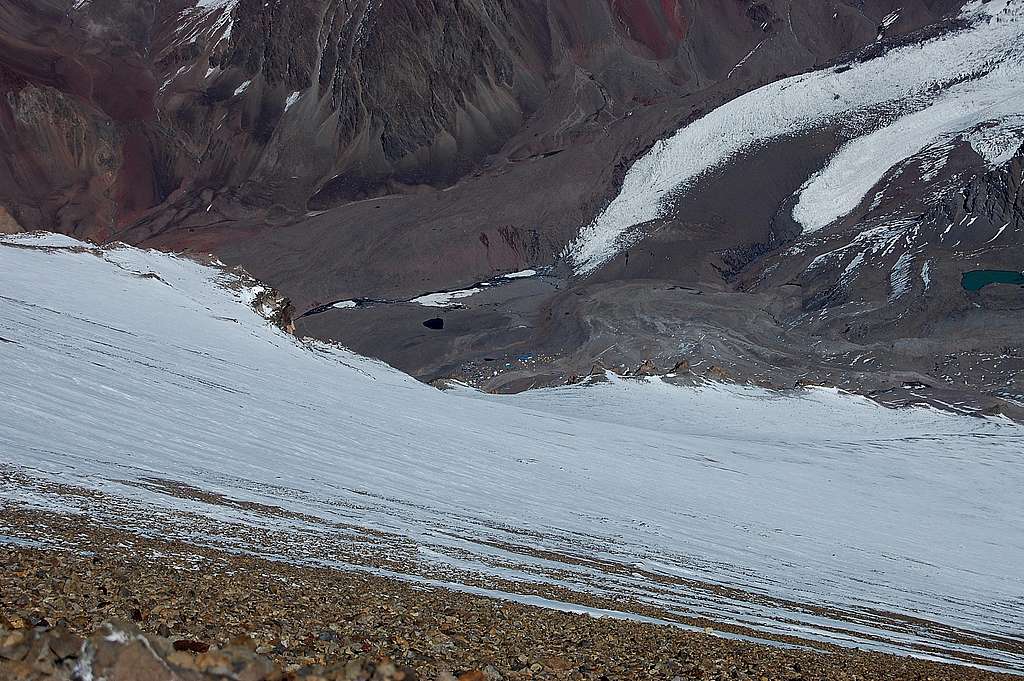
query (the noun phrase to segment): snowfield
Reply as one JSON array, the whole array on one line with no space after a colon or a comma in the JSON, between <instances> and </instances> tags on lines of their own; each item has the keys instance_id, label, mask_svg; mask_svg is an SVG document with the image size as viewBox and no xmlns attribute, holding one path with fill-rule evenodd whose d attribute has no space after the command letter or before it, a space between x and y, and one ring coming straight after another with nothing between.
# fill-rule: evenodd
<instances>
[{"instance_id":1,"label":"snowfield","mask_svg":"<svg viewBox=\"0 0 1024 681\"><path fill-rule=\"evenodd\" d=\"M188 526L192 541L315 564L327 562L328 551L301 551L312 534L357 556L380 537L413 547L405 565L389 564L388 573L445 574L449 583L534 602L533 589L542 585L605 597L629 610L648 605L667 619L705 616L750 630L1024 671L1024 504L1024 429L1005 420L964 418L925 409L888 411L867 400L823 388L782 394L725 384L683 389L651 378L492 397L463 388L443 394L377 362L327 344L298 340L275 328L249 306L255 293L234 275L181 258L123 247L99 250L66 238L30 236L0 238L0 505L54 510L131 528L173 514L202 521ZM279 533L296 546L286 557L256 539L263 532Z\"/></svg>"},{"instance_id":2,"label":"snowfield","mask_svg":"<svg viewBox=\"0 0 1024 681\"><path fill-rule=\"evenodd\" d=\"M642 237L638 226L666 216L674 199L729 161L780 138L804 134L824 126L843 127L852 138L800 189L793 216L809 233L823 228L853 211L890 169L932 145L963 138L990 164L1008 158L1006 143L1024 132L1024 5L1018 0L973 1L964 10L962 17L968 27L920 43L893 49L881 57L846 64L777 81L732 100L652 147L627 173L619 194L592 223L583 228L567 252L578 274L589 274Z\"/></svg>"}]
</instances>

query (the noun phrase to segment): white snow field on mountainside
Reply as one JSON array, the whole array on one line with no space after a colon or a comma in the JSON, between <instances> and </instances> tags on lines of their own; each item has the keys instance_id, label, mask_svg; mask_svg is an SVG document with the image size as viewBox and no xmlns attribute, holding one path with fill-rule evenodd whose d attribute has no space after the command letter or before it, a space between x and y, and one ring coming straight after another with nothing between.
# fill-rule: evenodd
<instances>
[{"instance_id":1,"label":"white snow field on mountainside","mask_svg":"<svg viewBox=\"0 0 1024 681\"><path fill-rule=\"evenodd\" d=\"M450 586L526 600L539 585L603 597L630 609L741 625L746 630L1024 671L1024 428L1005 420L960 417L929 409L887 410L866 399L820 388L784 394L733 385L674 386L657 379L620 379L509 396L432 389L384 365L336 347L289 336L252 309L253 290L234 274L169 255L123 247L100 249L57 236L24 235L0 239L0 502L6 508L37 508L137 530L156 518L192 542L282 559L343 566L324 551L303 549L313 535L326 547L350 548L355 569L375 569L356 560L382 537L411 546L407 566L381 568L386 574L433 575ZM286 538L287 550L256 540L269 532Z\"/></svg>"},{"instance_id":2,"label":"white snow field on mountainside","mask_svg":"<svg viewBox=\"0 0 1024 681\"><path fill-rule=\"evenodd\" d=\"M890 169L928 148L939 148L962 136L990 164L1007 160L1021 143L1011 133L1024 132L1024 4L1018 0L973 1L966 6L961 17L967 26L924 42L895 48L878 58L841 65L773 82L728 102L654 146L629 169L617 198L566 249L580 274L592 272L641 237L634 228L664 216L674 198L725 163L772 140L799 135L826 126L842 126L850 140L799 190L793 215L807 233L822 229L853 211Z\"/></svg>"}]
</instances>

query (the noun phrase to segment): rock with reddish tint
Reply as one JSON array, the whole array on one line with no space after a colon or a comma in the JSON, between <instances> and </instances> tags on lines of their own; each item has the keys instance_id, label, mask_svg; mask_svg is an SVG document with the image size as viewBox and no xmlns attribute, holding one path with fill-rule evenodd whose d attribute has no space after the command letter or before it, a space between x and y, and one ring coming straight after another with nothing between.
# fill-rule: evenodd
<instances>
[{"instance_id":1,"label":"rock with reddish tint","mask_svg":"<svg viewBox=\"0 0 1024 681\"><path fill-rule=\"evenodd\" d=\"M159 636L144 634L134 623L112 622L104 625L88 640L81 639L62 627L0 630L0 679L24 681L82 681L86 679L102 679L106 681L211 681L215 679L233 679L237 681L281 681L285 679L307 679L311 681L418 681L414 670L400 667L387 660L357 659L332 666L305 666L286 671L244 646L215 649L203 642L182 640L172 642Z\"/></svg>"},{"instance_id":2,"label":"rock with reddish tint","mask_svg":"<svg viewBox=\"0 0 1024 681\"><path fill-rule=\"evenodd\" d=\"M634 375L641 376L653 376L658 375L658 368L651 359L645 359L637 368Z\"/></svg>"},{"instance_id":3,"label":"rock with reddish tint","mask_svg":"<svg viewBox=\"0 0 1024 681\"><path fill-rule=\"evenodd\" d=\"M182 639L184 640L177 640L173 642L173 649L177 651L184 651L196 653L206 653L210 648L210 644L198 641L192 641Z\"/></svg>"}]
</instances>

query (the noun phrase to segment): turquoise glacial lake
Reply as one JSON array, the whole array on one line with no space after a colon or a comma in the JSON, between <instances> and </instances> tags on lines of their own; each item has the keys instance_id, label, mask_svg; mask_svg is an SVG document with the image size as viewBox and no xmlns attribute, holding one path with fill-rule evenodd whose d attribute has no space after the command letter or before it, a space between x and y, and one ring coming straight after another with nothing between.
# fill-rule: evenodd
<instances>
[{"instance_id":1,"label":"turquoise glacial lake","mask_svg":"<svg viewBox=\"0 0 1024 681\"><path fill-rule=\"evenodd\" d=\"M977 291L991 284L1004 284L1024 286L1024 272L1016 271L992 270L976 270L963 273L962 278L962 286L965 290L972 291Z\"/></svg>"}]
</instances>

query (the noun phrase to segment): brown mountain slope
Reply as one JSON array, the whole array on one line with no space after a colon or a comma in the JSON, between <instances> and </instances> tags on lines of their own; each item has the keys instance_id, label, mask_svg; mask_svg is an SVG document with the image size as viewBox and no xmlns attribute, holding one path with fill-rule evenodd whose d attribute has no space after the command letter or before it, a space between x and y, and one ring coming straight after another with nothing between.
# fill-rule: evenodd
<instances>
[{"instance_id":1,"label":"brown mountain slope","mask_svg":"<svg viewBox=\"0 0 1024 681\"><path fill-rule=\"evenodd\" d=\"M773 34L772 55L730 80L716 98L812 65L870 40L890 1L858 9L844 3L648 0L634 2L563 0L358 1L350 0L143 0L8 0L0 10L1 140L5 152L0 184L0 202L22 227L55 229L92 237L143 241L166 231L214 222L202 214L214 198L253 214L245 222L289 218L361 198L444 187L474 171L551 154L572 145L615 145L606 128L626 117L661 105L674 111L630 128L631 148L610 153L613 165L664 132L680 114L678 98L707 90L726 77L747 52ZM921 2L905 11L907 29L932 19L943 10Z\"/></svg>"}]
</instances>

